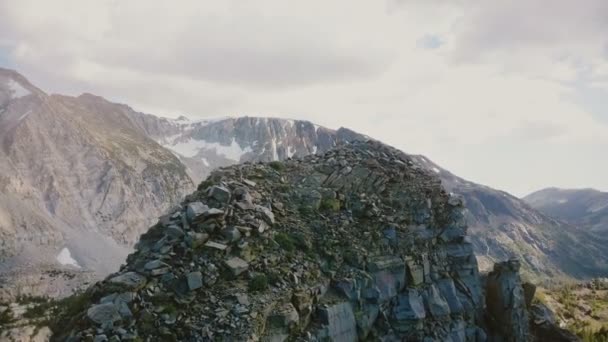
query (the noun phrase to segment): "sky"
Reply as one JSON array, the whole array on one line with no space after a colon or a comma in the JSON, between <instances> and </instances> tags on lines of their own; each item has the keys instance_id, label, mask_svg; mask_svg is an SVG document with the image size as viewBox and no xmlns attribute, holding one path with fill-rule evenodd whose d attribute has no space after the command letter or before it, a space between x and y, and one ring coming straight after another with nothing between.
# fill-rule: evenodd
<instances>
[{"instance_id":1,"label":"sky","mask_svg":"<svg viewBox=\"0 0 608 342\"><path fill-rule=\"evenodd\" d=\"M608 0L390 0L218 1L196 0L169 1L129 0L0 0L0 65L17 70L47 92L75 95L88 92L130 105L138 110L168 117L268 116L309 120L331 128L348 127L411 153L422 154L459 176L522 196L546 186L608 189Z\"/></svg>"}]
</instances>

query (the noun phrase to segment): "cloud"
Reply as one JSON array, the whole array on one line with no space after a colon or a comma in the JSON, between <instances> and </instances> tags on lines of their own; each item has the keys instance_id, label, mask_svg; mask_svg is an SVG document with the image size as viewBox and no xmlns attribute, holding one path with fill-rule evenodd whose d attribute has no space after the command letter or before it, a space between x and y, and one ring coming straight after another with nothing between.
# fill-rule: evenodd
<instances>
[{"instance_id":1,"label":"cloud","mask_svg":"<svg viewBox=\"0 0 608 342\"><path fill-rule=\"evenodd\" d=\"M600 170L608 170L608 161L592 156L591 151L608 150L608 104L601 99L608 89L608 78L606 2L602 0L567 1L563 0L501 1L448 0L326 1L287 2L276 0L249 2L230 0L219 2L184 0L177 5L171 1L59 0L53 2L29 0L0 0L0 47L11 64L45 90L74 94L89 92L132 105L137 109L168 116L187 115L195 117L234 115L279 116L311 120L330 127L348 126L413 153L422 153L464 177L521 194L546 186L573 185L573 175L582 175L556 151L586 151L576 155L576 162L600 171L576 179L581 185L608 189L608 181ZM518 161L534 164L528 169Z\"/></svg>"},{"instance_id":2,"label":"cloud","mask_svg":"<svg viewBox=\"0 0 608 342\"><path fill-rule=\"evenodd\" d=\"M280 2L263 1L266 5L255 6L239 1L226 1L213 4L202 1L184 1L178 6L168 1L112 1L90 2L59 1L64 5L25 0L17 4L5 2L4 12L11 24L8 32L13 32L17 58L33 63L54 62L65 67L79 63L93 63L105 67L125 68L144 73L176 75L202 81L229 84L253 84L259 86L288 86L330 81L350 81L374 76L382 72L390 63L390 58L374 38L364 35L350 35L332 21L336 19L317 12L315 18L299 16L305 12L314 12L318 6L293 6L292 11ZM70 7L70 16L62 11Z\"/></svg>"}]
</instances>

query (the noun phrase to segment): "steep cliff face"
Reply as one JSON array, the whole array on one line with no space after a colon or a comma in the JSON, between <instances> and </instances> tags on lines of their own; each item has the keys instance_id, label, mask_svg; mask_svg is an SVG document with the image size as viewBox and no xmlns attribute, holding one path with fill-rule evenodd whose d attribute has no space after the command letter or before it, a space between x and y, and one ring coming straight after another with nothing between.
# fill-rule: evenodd
<instances>
[{"instance_id":1,"label":"steep cliff face","mask_svg":"<svg viewBox=\"0 0 608 342\"><path fill-rule=\"evenodd\" d=\"M333 130L316 125L308 121L253 117L226 118L192 121L182 117L175 120L138 113L132 113L131 120L153 139L176 154L189 169L192 177L197 183L209 175L213 169L248 161L274 161L324 152L345 141L366 140L365 136L343 128Z\"/></svg>"},{"instance_id":2,"label":"steep cliff face","mask_svg":"<svg viewBox=\"0 0 608 342\"><path fill-rule=\"evenodd\" d=\"M36 287L50 294L69 289L59 284L47 284L45 274L60 269L79 274L81 270L93 270L105 275L121 263L134 242L150 223L150 219L180 200L195 187L178 158L141 132L127 117L131 109L126 106L114 104L92 95L83 95L78 98L45 94L14 72L0 69L0 253L0 298L21 291L36 292Z\"/></svg>"},{"instance_id":3,"label":"steep cliff face","mask_svg":"<svg viewBox=\"0 0 608 342\"><path fill-rule=\"evenodd\" d=\"M357 142L319 155L281 163L237 165L216 171L181 205L165 216L143 236L124 268L87 290L75 315L61 317L61 329L55 328L55 339L131 339L141 337L150 340L255 340L284 341L297 338L307 341L406 340L487 341L489 334L510 342L528 334L528 323L525 315L491 316L504 325L505 331L488 330L484 291L471 244L467 236L461 198L447 194L434 174L417 166L410 156L377 142ZM524 293L518 276L514 271L506 277L495 276L492 303L515 311L525 306L523 297L506 298L511 293ZM510 280L503 286L503 278Z\"/></svg>"}]
</instances>

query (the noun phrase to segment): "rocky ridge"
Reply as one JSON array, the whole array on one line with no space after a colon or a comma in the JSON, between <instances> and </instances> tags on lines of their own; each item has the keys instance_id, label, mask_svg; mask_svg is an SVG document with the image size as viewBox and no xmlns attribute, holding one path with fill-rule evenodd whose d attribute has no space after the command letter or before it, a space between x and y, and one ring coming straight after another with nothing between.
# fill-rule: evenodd
<instances>
[{"instance_id":1,"label":"rocky ridge","mask_svg":"<svg viewBox=\"0 0 608 342\"><path fill-rule=\"evenodd\" d=\"M278 341L292 340L313 341L399 340L418 341L524 341L531 338L526 310L531 299L530 291L524 291L518 274L519 264L516 260L498 264L487 278L480 276L465 222L462 199L443 190L440 180L432 173L420 167L406 154L376 142L356 142L332 150L322 155L266 164L244 164L216 170L198 189L141 237L136 249L122 269L86 291L75 315L60 317L61 329L55 328L55 340L94 340Z\"/></svg>"}]
</instances>

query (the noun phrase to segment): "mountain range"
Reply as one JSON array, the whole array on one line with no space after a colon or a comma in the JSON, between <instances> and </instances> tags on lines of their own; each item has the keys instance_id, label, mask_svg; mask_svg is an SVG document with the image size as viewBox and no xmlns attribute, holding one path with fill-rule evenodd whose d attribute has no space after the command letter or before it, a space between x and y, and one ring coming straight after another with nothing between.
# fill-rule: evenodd
<instances>
[{"instance_id":1,"label":"mountain range","mask_svg":"<svg viewBox=\"0 0 608 342\"><path fill-rule=\"evenodd\" d=\"M0 240L0 298L26 293L60 295L84 283L101 277L118 268L139 238L157 217L178 203L216 168L244 162L285 160L323 153L338 145L370 138L345 128L333 130L306 121L256 117L222 118L194 121L186 118L170 119L138 112L125 105L113 103L95 95L85 94L76 97L46 94L16 72L0 68ZM465 180L440 167L424 156L412 155L417 167L429 170L438 175L447 190L463 196L467 204L471 239L482 268L487 268L495 261L517 256L521 258L524 272L537 279L559 276L584 278L608 275L608 252L604 246L608 240L576 225L574 221L555 216L510 194Z\"/></svg>"},{"instance_id":2,"label":"mountain range","mask_svg":"<svg viewBox=\"0 0 608 342\"><path fill-rule=\"evenodd\" d=\"M588 230L592 232L600 234L608 231L608 193L592 189L568 189L548 188L533 193L525 197L524 200L539 211L568 223Z\"/></svg>"}]
</instances>

